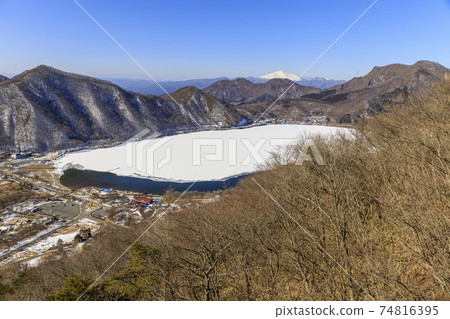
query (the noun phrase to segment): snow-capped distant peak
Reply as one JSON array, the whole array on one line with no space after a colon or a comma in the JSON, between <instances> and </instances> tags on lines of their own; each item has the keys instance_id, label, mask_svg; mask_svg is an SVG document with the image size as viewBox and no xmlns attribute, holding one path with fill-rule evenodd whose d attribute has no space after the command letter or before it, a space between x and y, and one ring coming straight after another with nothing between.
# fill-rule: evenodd
<instances>
[{"instance_id":1,"label":"snow-capped distant peak","mask_svg":"<svg viewBox=\"0 0 450 319\"><path fill-rule=\"evenodd\" d=\"M288 73L281 70L272 73L261 76L260 78L267 79L276 79L274 78L288 79L294 81L296 81L300 79L300 77L292 73Z\"/></svg>"}]
</instances>

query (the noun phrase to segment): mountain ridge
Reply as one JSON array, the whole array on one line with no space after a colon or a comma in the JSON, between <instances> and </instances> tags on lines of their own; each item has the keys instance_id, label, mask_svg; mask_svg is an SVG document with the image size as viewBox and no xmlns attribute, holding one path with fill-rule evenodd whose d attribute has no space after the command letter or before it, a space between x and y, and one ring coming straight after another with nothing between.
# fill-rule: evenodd
<instances>
[{"instance_id":1,"label":"mountain ridge","mask_svg":"<svg viewBox=\"0 0 450 319\"><path fill-rule=\"evenodd\" d=\"M0 83L0 145L3 149L20 150L35 149L39 150L58 149L109 140L124 141L145 128L150 128L157 131L195 129L196 125L187 113L192 114L200 125L215 125L214 119L226 121L225 114L221 119L219 111L213 116L209 114L208 107L201 101L187 105L181 105L150 94L146 96L125 90L110 82L86 76L66 72L45 66L39 66Z\"/></svg>"},{"instance_id":2,"label":"mountain ridge","mask_svg":"<svg viewBox=\"0 0 450 319\"><path fill-rule=\"evenodd\" d=\"M267 82L270 79L266 79L259 77L248 76L246 77L230 78L226 77L194 79L179 81L157 81L165 90L165 91L157 84L152 80L148 79L136 79L114 78L101 77L101 79L111 82L127 90L146 95L150 94L155 95L165 95L166 91L170 94L183 87L188 86L194 86L199 89L203 89L221 80L235 80L239 78L243 78L255 84ZM310 86L322 89L327 88L346 81L341 80L328 79L321 77L316 77L310 78L306 77L297 81L298 84L305 86Z\"/></svg>"},{"instance_id":3,"label":"mountain ridge","mask_svg":"<svg viewBox=\"0 0 450 319\"><path fill-rule=\"evenodd\" d=\"M357 119L364 114L369 115L376 113L385 111L385 105L403 103L407 97L425 87L429 87L434 83L443 78L445 74L450 72L450 70L436 62L426 61L422 60L410 65L396 63L385 66L376 66L367 74L361 77L356 77L342 84L329 88L330 91L336 91L324 99L328 100L336 100L335 104L341 114L346 109L346 117L353 113L353 121ZM331 112L332 116L336 114L335 110Z\"/></svg>"},{"instance_id":4,"label":"mountain ridge","mask_svg":"<svg viewBox=\"0 0 450 319\"><path fill-rule=\"evenodd\" d=\"M183 87L171 94L176 103L168 96L144 95L126 90L111 82L95 78L63 71L46 66L40 66L0 82L0 150L18 151L31 150L55 150L81 146L100 145L106 142L122 142L144 129L162 132L173 132L234 125L243 121L251 123L265 113L262 119L317 124L356 122L362 117L385 111L387 104L403 103L409 95L438 81L450 70L438 63L427 61L419 61L412 65L395 64L374 68L367 74L327 89L304 86L287 79L273 79L257 84L243 78L218 81L202 90L192 86ZM289 88L284 97L279 95Z\"/></svg>"},{"instance_id":5,"label":"mountain ridge","mask_svg":"<svg viewBox=\"0 0 450 319\"><path fill-rule=\"evenodd\" d=\"M254 83L242 78L234 80L225 80L219 81L204 89L203 91L221 100L234 105L238 105L247 103L264 102L277 99L285 90L289 89L283 96L283 98L298 98L305 94L319 91L319 89L300 85L288 79L272 79L263 83Z\"/></svg>"}]
</instances>

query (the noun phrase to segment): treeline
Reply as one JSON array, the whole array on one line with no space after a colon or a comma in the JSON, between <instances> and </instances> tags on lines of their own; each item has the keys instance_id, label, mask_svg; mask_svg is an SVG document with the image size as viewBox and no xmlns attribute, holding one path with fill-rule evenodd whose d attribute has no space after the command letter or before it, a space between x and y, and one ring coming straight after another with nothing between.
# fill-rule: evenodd
<instances>
[{"instance_id":1,"label":"treeline","mask_svg":"<svg viewBox=\"0 0 450 319\"><path fill-rule=\"evenodd\" d=\"M372 300L448 300L450 296L449 234L450 202L450 134L449 130L450 98L450 81L448 77L427 92L412 97L401 107L392 108L386 113L361 122L354 138L340 137L333 141L315 141L325 163L323 167L307 160L301 165L279 165L276 158L265 171L243 180L237 188L227 190L214 202L190 207L162 218L120 259L99 280L95 281L153 221L145 222L127 230L100 233L81 253L50 261L26 271L11 267L1 271L0 297L6 300L179 300Z\"/></svg>"}]
</instances>

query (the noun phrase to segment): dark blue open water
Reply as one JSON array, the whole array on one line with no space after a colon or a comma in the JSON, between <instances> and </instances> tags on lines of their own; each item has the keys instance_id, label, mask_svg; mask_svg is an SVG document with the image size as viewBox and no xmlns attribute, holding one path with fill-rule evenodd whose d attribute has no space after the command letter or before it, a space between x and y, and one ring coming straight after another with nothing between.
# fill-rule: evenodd
<instances>
[{"instance_id":1,"label":"dark blue open water","mask_svg":"<svg viewBox=\"0 0 450 319\"><path fill-rule=\"evenodd\" d=\"M72 189L78 189L86 187L111 188L121 190L140 192L146 192L150 194L155 194L162 195L169 187L176 191L181 192L187 189L193 183L189 182L178 182L156 181L144 178L120 176L107 172L101 172L89 170L81 170L72 168L65 171L60 180L63 185ZM189 189L193 191L200 191L204 192L209 191L221 190L238 185L238 181L249 174L245 174L237 177L233 177L223 181L198 181Z\"/></svg>"}]
</instances>

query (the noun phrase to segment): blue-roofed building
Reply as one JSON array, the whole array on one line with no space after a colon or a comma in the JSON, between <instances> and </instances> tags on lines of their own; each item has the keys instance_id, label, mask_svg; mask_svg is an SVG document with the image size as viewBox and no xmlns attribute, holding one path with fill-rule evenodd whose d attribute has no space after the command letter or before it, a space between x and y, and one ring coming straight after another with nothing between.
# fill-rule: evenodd
<instances>
[{"instance_id":1,"label":"blue-roofed building","mask_svg":"<svg viewBox=\"0 0 450 319\"><path fill-rule=\"evenodd\" d=\"M112 192L112 188L110 189L106 189L101 191L101 194L104 195L110 194Z\"/></svg>"}]
</instances>

